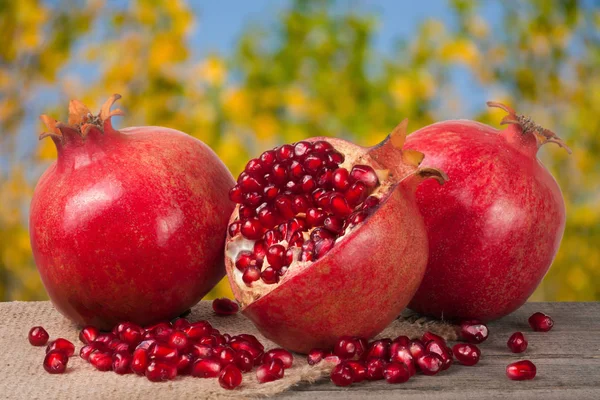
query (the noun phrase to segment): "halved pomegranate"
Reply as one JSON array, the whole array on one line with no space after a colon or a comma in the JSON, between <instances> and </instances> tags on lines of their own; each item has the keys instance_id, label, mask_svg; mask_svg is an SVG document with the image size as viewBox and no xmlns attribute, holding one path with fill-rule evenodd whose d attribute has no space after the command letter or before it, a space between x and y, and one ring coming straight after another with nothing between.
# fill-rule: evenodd
<instances>
[{"instance_id":1,"label":"halved pomegranate","mask_svg":"<svg viewBox=\"0 0 600 400\"><path fill-rule=\"evenodd\" d=\"M316 347L329 348L343 335L369 338L380 332L401 312L415 292L424 274L428 251L424 224L415 204L415 190L420 181L432 177L443 183L446 175L437 169L417 168L424 155L420 152L403 150L407 121L405 120L381 143L371 148L360 147L345 140L332 138L314 138L266 151L258 158L250 160L229 195L237 205L231 217L225 251L227 273L233 292L244 312L264 335L281 346L303 354Z\"/></svg>"}]
</instances>

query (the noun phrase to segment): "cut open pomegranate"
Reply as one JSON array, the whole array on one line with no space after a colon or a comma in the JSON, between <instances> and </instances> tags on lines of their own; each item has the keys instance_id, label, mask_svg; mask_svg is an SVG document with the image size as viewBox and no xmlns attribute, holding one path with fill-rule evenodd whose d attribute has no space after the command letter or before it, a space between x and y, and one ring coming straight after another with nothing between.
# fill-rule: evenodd
<instances>
[{"instance_id":1,"label":"cut open pomegranate","mask_svg":"<svg viewBox=\"0 0 600 400\"><path fill-rule=\"evenodd\" d=\"M366 149L341 139L315 138L274 148L249 161L230 192L230 199L237 204L230 220L225 251L227 271L233 292L245 315L249 317L263 334L285 348L306 354L313 347L330 347L340 335L371 337L379 332L395 318L410 300L423 276L428 252L426 236L422 219L416 208L414 193L419 182L426 178L434 178L443 183L446 175L436 169L417 168L424 155L414 151L402 151L406 127L405 120L381 144Z\"/></svg>"}]
</instances>

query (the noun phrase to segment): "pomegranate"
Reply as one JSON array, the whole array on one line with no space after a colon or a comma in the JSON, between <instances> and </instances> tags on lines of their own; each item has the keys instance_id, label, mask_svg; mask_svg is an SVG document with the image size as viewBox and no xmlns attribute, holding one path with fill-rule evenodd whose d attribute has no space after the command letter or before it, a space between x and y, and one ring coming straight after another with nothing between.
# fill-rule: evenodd
<instances>
[{"instance_id":1,"label":"pomegranate","mask_svg":"<svg viewBox=\"0 0 600 400\"><path fill-rule=\"evenodd\" d=\"M506 369L506 374L509 379L514 380L528 380L533 379L536 375L536 367L531 361L527 360L524 360L509 364Z\"/></svg>"},{"instance_id":2,"label":"pomegranate","mask_svg":"<svg viewBox=\"0 0 600 400\"><path fill-rule=\"evenodd\" d=\"M470 320L468 321L464 321L458 326L457 333L460 338L470 343L479 344L483 342L488 339L489 333L488 326L477 320Z\"/></svg>"},{"instance_id":3,"label":"pomegranate","mask_svg":"<svg viewBox=\"0 0 600 400\"><path fill-rule=\"evenodd\" d=\"M228 219L234 207L227 199L227 192L234 182L228 170L211 149L200 141L175 130L159 127L136 127L114 130L110 118L123 113L119 110L110 111L110 107L120 96L114 95L103 105L99 115L94 115L81 103L75 100L70 102L68 123L58 122L47 116L40 117L49 129L40 138L50 137L58 149L58 158L39 179L31 204L30 225L32 249L41 277L51 299L58 310L78 324L90 324L106 330L121 320L144 324L176 317L188 309L206 294L224 275L222 252Z\"/></svg>"},{"instance_id":4,"label":"pomegranate","mask_svg":"<svg viewBox=\"0 0 600 400\"><path fill-rule=\"evenodd\" d=\"M457 360L462 364L466 366L472 366L478 363L481 354L480 350L476 345L472 344L459 343L453 346L452 351Z\"/></svg>"},{"instance_id":5,"label":"pomegranate","mask_svg":"<svg viewBox=\"0 0 600 400\"><path fill-rule=\"evenodd\" d=\"M31 345L36 346L43 346L47 344L49 337L48 333L42 326L36 326L31 328L28 334L28 339Z\"/></svg>"},{"instance_id":6,"label":"pomegranate","mask_svg":"<svg viewBox=\"0 0 600 400\"><path fill-rule=\"evenodd\" d=\"M419 152L402 150L407 122L401 124L380 144L372 148L364 148L341 139L315 138L266 151L259 157L249 161L230 192L230 199L238 204L230 219L225 251L226 267L232 290L244 313L266 337L283 347L304 354L314 347L332 347L338 337L344 335L369 338L383 330L404 308L420 283L427 257L427 242L423 223L414 202L414 193L418 184L426 178L433 178L443 183L445 175L438 170L417 168L423 155Z\"/></svg>"},{"instance_id":7,"label":"pomegranate","mask_svg":"<svg viewBox=\"0 0 600 400\"><path fill-rule=\"evenodd\" d=\"M408 369L404 363L400 363L392 362L387 365L384 370L384 377L387 382L394 384L399 383L403 383L409 380L410 376L411 376Z\"/></svg>"},{"instance_id":8,"label":"pomegranate","mask_svg":"<svg viewBox=\"0 0 600 400\"><path fill-rule=\"evenodd\" d=\"M96 327L92 326L85 326L80 332L79 337L80 341L85 344L89 344L95 341L98 336L100 333L98 329Z\"/></svg>"},{"instance_id":9,"label":"pomegranate","mask_svg":"<svg viewBox=\"0 0 600 400\"><path fill-rule=\"evenodd\" d=\"M554 322L552 318L545 314L540 312L536 312L529 317L528 321L531 328L535 331L543 332L547 332L551 330L554 326Z\"/></svg>"},{"instance_id":10,"label":"pomegranate","mask_svg":"<svg viewBox=\"0 0 600 400\"><path fill-rule=\"evenodd\" d=\"M387 362L381 359L377 358L373 358L368 360L366 364L367 372L365 377L369 380L380 380L384 378L384 373Z\"/></svg>"},{"instance_id":11,"label":"pomegranate","mask_svg":"<svg viewBox=\"0 0 600 400\"><path fill-rule=\"evenodd\" d=\"M46 349L46 353L48 353L55 350L59 350L65 353L69 357L73 356L75 349L74 344L63 338L59 338L50 342Z\"/></svg>"},{"instance_id":12,"label":"pomegranate","mask_svg":"<svg viewBox=\"0 0 600 400\"><path fill-rule=\"evenodd\" d=\"M218 315L226 316L235 314L238 312L239 308L238 304L226 298L214 299L212 305L213 311Z\"/></svg>"},{"instance_id":13,"label":"pomegranate","mask_svg":"<svg viewBox=\"0 0 600 400\"><path fill-rule=\"evenodd\" d=\"M274 359L279 359L283 364L285 369L292 367L293 363L293 355L285 349L278 348L272 349L266 352L263 356L263 363L268 364Z\"/></svg>"},{"instance_id":14,"label":"pomegranate","mask_svg":"<svg viewBox=\"0 0 600 400\"><path fill-rule=\"evenodd\" d=\"M240 370L234 365L230 364L225 367L221 372L219 376L219 385L225 389L231 390L241 385L242 381L242 374Z\"/></svg>"},{"instance_id":15,"label":"pomegranate","mask_svg":"<svg viewBox=\"0 0 600 400\"><path fill-rule=\"evenodd\" d=\"M510 126L500 131L480 123L463 120L440 122L418 130L407 138L406 147L425 153L424 165L443 169L449 175L449 183L442 188L430 183L421 184L416 193L419 208L424 217L429 239L429 259L427 271L419 289L408 306L415 311L440 318L477 319L488 321L507 315L522 305L534 291L547 271L559 247L565 225L565 206L559 186L535 155L544 143L555 143L569 151L565 143L552 132L537 125L531 119L518 114L505 105L489 102L487 106L500 108L509 114L501 122Z\"/></svg>"},{"instance_id":16,"label":"pomegranate","mask_svg":"<svg viewBox=\"0 0 600 400\"><path fill-rule=\"evenodd\" d=\"M354 380L354 373L353 368L346 363L347 362L342 362L334 367L330 374L330 378L333 383L337 386L348 386L352 384Z\"/></svg>"},{"instance_id":17,"label":"pomegranate","mask_svg":"<svg viewBox=\"0 0 600 400\"><path fill-rule=\"evenodd\" d=\"M367 371L366 364L362 361L345 361L346 365L350 366L352 368L353 372L353 383L359 383L367 379Z\"/></svg>"},{"instance_id":18,"label":"pomegranate","mask_svg":"<svg viewBox=\"0 0 600 400\"><path fill-rule=\"evenodd\" d=\"M423 374L428 376L435 375L443 369L444 362L442 358L438 354L434 353L426 353L420 357L415 360L417 364Z\"/></svg>"},{"instance_id":19,"label":"pomegranate","mask_svg":"<svg viewBox=\"0 0 600 400\"><path fill-rule=\"evenodd\" d=\"M158 361L151 361L146 370L145 375L147 379L153 382L160 382L169 380L173 380L177 375L177 370L175 366L165 363Z\"/></svg>"},{"instance_id":20,"label":"pomegranate","mask_svg":"<svg viewBox=\"0 0 600 400\"><path fill-rule=\"evenodd\" d=\"M58 350L54 350L47 353L45 357L43 362L43 366L46 371L51 374L61 374L65 372L68 362L69 357L62 351Z\"/></svg>"},{"instance_id":21,"label":"pomegranate","mask_svg":"<svg viewBox=\"0 0 600 400\"><path fill-rule=\"evenodd\" d=\"M280 379L284 377L284 372L285 368L282 361L276 358L274 358L271 362L267 364L263 364L258 367L256 372L256 376L259 383L265 383L274 381Z\"/></svg>"},{"instance_id":22,"label":"pomegranate","mask_svg":"<svg viewBox=\"0 0 600 400\"><path fill-rule=\"evenodd\" d=\"M514 353L521 353L526 350L528 346L528 342L524 336L522 332L514 332L510 337L507 342L508 348Z\"/></svg>"},{"instance_id":23,"label":"pomegranate","mask_svg":"<svg viewBox=\"0 0 600 400\"><path fill-rule=\"evenodd\" d=\"M327 354L327 351L323 349L317 348L313 348L315 349L311 349L307 355L307 362L309 365L313 365L317 364L323 360Z\"/></svg>"}]
</instances>

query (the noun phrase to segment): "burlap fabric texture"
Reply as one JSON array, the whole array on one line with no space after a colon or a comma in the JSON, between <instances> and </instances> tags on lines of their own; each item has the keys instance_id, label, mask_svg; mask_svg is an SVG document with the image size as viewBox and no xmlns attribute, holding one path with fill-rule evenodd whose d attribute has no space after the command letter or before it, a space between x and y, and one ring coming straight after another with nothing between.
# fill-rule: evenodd
<instances>
[{"instance_id":1,"label":"burlap fabric texture","mask_svg":"<svg viewBox=\"0 0 600 400\"><path fill-rule=\"evenodd\" d=\"M57 312L49 302L10 302L0 304L2 320L0 331L0 399L87 399L145 399L212 399L269 397L283 392L300 383L306 385L321 379L327 379L333 365L324 363L312 367L307 364L305 356L296 355L293 367L285 371L285 377L279 381L263 384L257 382L254 370L244 375L242 384L237 390L229 391L221 388L216 379L203 379L186 376L165 383L153 383L137 375L120 375L110 372L100 372L78 357L80 346L77 327ZM68 339L76 345L76 355L70 359L67 371L64 375L53 375L46 373L42 366L45 348L31 346L27 339L29 329L40 324L49 332L51 339L61 337ZM190 321L207 320L222 332L231 334L252 333L269 349L278 346L261 336L251 322L240 314L221 318L213 314L210 301L202 301L194 307L187 317ZM456 339L454 327L438 321L431 321L405 313L388 327L380 336L393 338L401 334L417 338L428 329L450 340Z\"/></svg>"}]
</instances>

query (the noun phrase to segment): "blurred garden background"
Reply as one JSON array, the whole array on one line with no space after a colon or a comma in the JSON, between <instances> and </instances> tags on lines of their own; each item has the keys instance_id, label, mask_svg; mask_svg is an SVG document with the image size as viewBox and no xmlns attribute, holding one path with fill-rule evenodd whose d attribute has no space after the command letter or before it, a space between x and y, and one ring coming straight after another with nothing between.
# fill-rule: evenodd
<instances>
[{"instance_id":1,"label":"blurred garden background","mask_svg":"<svg viewBox=\"0 0 600 400\"><path fill-rule=\"evenodd\" d=\"M43 128L37 117L43 113L65 120L69 98L79 98L94 111L113 93L124 95L119 105L127 115L114 121L116 126L161 125L184 131L211 145L236 176L242 169L244 161L277 144L318 135L342 135L364 145L378 143L402 118L409 117L411 131L441 119L470 118L497 126L504 113L485 108L485 100L496 100L510 105L561 136L574 151L571 156L554 145L544 146L538 155L560 183L567 205L567 226L560 251L547 277L531 299L554 301L600 300L600 3L595 0L470 1L420 0L271 1L205 1L151 0L124 1L0 0L0 301L47 299L32 258L27 227L29 202L37 179L56 156L52 140L36 140ZM209 296L231 295L227 283L222 282Z\"/></svg>"}]
</instances>

